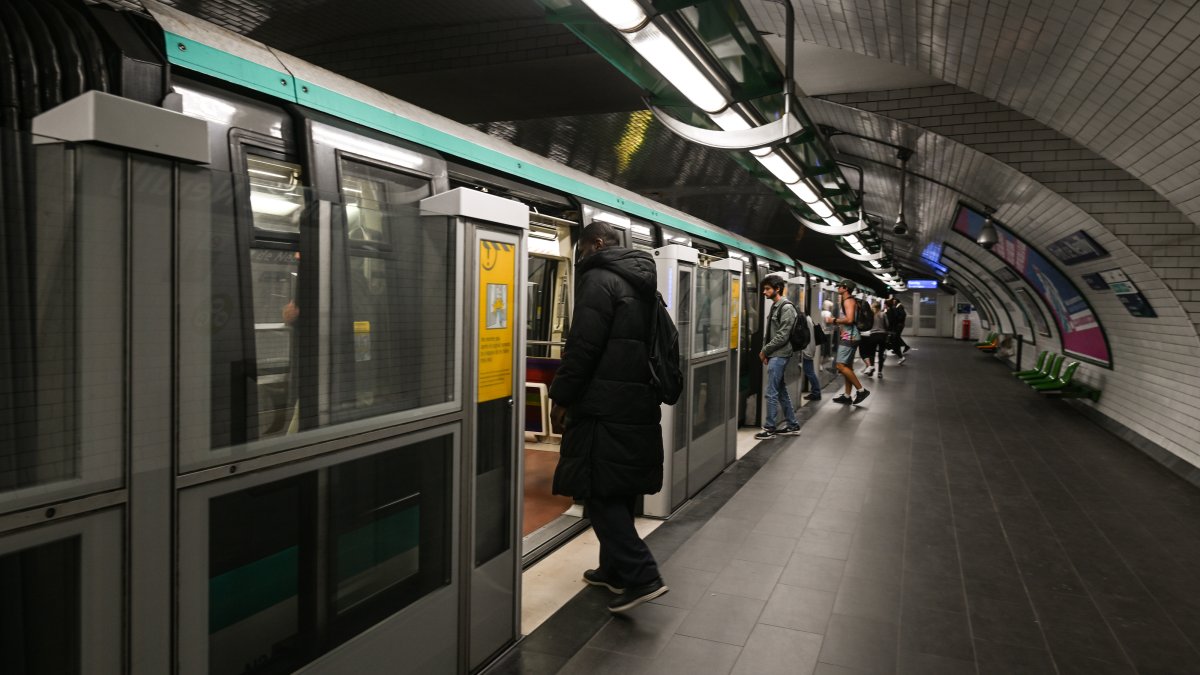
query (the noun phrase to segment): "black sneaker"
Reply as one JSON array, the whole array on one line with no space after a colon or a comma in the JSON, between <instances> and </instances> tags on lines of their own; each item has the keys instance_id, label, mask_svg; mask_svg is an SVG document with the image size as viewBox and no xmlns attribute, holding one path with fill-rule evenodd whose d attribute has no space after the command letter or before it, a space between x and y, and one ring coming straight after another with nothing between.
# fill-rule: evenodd
<instances>
[{"instance_id":1,"label":"black sneaker","mask_svg":"<svg viewBox=\"0 0 1200 675\"><path fill-rule=\"evenodd\" d=\"M753 437L757 440L765 440L773 438L779 433L774 429L769 429L765 428Z\"/></svg>"},{"instance_id":2,"label":"black sneaker","mask_svg":"<svg viewBox=\"0 0 1200 675\"><path fill-rule=\"evenodd\" d=\"M854 401L848 396L844 394L833 399L833 402L843 404L850 404Z\"/></svg>"},{"instance_id":3,"label":"black sneaker","mask_svg":"<svg viewBox=\"0 0 1200 675\"><path fill-rule=\"evenodd\" d=\"M777 432L782 435L799 435L801 432L801 428L798 424L796 425L791 425L787 427L781 431Z\"/></svg>"},{"instance_id":4,"label":"black sneaker","mask_svg":"<svg viewBox=\"0 0 1200 675\"><path fill-rule=\"evenodd\" d=\"M870 395L870 391L864 388L857 392L853 401L853 405L858 405Z\"/></svg>"},{"instance_id":5,"label":"black sneaker","mask_svg":"<svg viewBox=\"0 0 1200 675\"><path fill-rule=\"evenodd\" d=\"M604 575L598 569L588 569L583 574L583 578L588 585L600 586L605 588L614 593L619 594L624 593L625 589Z\"/></svg>"},{"instance_id":6,"label":"black sneaker","mask_svg":"<svg viewBox=\"0 0 1200 675\"><path fill-rule=\"evenodd\" d=\"M813 401L820 400L822 399L821 395L815 395L811 393L803 397L807 400Z\"/></svg>"},{"instance_id":7,"label":"black sneaker","mask_svg":"<svg viewBox=\"0 0 1200 675\"><path fill-rule=\"evenodd\" d=\"M608 607L610 612L617 613L625 612L637 606L666 594L670 590L660 578L649 584L629 589L610 602Z\"/></svg>"}]
</instances>

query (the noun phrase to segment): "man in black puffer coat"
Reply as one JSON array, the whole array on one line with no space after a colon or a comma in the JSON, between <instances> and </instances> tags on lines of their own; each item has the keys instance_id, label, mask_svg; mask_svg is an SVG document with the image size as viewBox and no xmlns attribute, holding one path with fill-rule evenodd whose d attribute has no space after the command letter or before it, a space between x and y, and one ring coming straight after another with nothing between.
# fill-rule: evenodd
<instances>
[{"instance_id":1,"label":"man in black puffer coat","mask_svg":"<svg viewBox=\"0 0 1200 675\"><path fill-rule=\"evenodd\" d=\"M663 447L658 396L651 385L648 346L657 279L654 259L647 253L620 247L617 230L607 224L595 221L584 228L578 248L577 281L573 319L561 362L550 389L556 421L566 418L560 457L554 476L553 493L582 499L600 544L599 568L584 572L584 580L619 594L608 606L612 612L623 612L666 593L655 559L634 528L634 512L637 496L659 492L663 478Z\"/></svg>"}]
</instances>

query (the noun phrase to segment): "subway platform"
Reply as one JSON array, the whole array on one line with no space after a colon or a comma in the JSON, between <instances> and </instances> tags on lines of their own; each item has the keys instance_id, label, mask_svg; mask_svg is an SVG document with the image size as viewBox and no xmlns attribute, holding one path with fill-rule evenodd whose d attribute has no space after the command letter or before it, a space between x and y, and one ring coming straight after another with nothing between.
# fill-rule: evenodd
<instances>
[{"instance_id":1,"label":"subway platform","mask_svg":"<svg viewBox=\"0 0 1200 675\"><path fill-rule=\"evenodd\" d=\"M1200 673L1200 490L1060 401L1043 399L1012 378L1006 366L960 342L925 338L903 366L888 365L883 379L863 380L872 393L860 408L842 407L826 398L802 411L802 435L762 442L647 538L671 592L622 616L607 613L608 591L588 586L488 670L489 674L793 674Z\"/></svg>"}]
</instances>

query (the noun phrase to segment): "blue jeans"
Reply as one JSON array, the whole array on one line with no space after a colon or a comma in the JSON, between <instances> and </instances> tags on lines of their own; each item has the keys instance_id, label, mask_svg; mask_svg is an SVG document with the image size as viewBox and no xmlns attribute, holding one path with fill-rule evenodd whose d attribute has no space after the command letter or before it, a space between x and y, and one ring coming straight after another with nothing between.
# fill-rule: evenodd
<instances>
[{"instance_id":1,"label":"blue jeans","mask_svg":"<svg viewBox=\"0 0 1200 675\"><path fill-rule=\"evenodd\" d=\"M793 406L784 381L785 370L789 359L785 357L769 357L767 367L767 386L766 390L767 410L764 428L769 429L775 429L775 423L779 404L782 403L784 416L788 426L793 427L798 426Z\"/></svg>"},{"instance_id":2,"label":"blue jeans","mask_svg":"<svg viewBox=\"0 0 1200 675\"><path fill-rule=\"evenodd\" d=\"M815 371L815 367L814 360L802 355L803 371L805 376L808 380L810 388L810 394L814 397L819 397L821 394L820 381Z\"/></svg>"}]
</instances>

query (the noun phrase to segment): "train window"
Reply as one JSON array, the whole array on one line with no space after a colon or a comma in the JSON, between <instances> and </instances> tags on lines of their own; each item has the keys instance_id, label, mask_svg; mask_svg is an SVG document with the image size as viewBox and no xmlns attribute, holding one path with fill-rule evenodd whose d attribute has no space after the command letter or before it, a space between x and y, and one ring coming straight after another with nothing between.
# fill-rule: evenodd
<instances>
[{"instance_id":1,"label":"train window","mask_svg":"<svg viewBox=\"0 0 1200 675\"><path fill-rule=\"evenodd\" d=\"M305 196L300 183L300 165L250 154L245 158L250 189L250 203L255 229L273 233L299 233L302 212L305 205Z\"/></svg>"},{"instance_id":2,"label":"train window","mask_svg":"<svg viewBox=\"0 0 1200 675\"><path fill-rule=\"evenodd\" d=\"M726 364L723 360L696 367L693 372L691 389L692 399L692 412L691 439L697 440L726 422L726 408L724 401L726 390Z\"/></svg>"},{"instance_id":3,"label":"train window","mask_svg":"<svg viewBox=\"0 0 1200 675\"><path fill-rule=\"evenodd\" d=\"M448 218L422 218L417 202L431 193L429 180L343 158L341 168L347 260L343 287L334 289L334 314L337 334L334 350L337 376L349 385L338 388L333 405L336 419L349 420L443 403L453 399L454 358L455 242Z\"/></svg>"},{"instance_id":4,"label":"train window","mask_svg":"<svg viewBox=\"0 0 1200 675\"><path fill-rule=\"evenodd\" d=\"M693 343L693 354L697 356L727 349L729 338L729 274L725 271L703 267L696 270L696 312L693 328L695 333Z\"/></svg>"},{"instance_id":5,"label":"train window","mask_svg":"<svg viewBox=\"0 0 1200 675\"><path fill-rule=\"evenodd\" d=\"M291 672L450 582L450 544L451 464L454 437L443 435L218 497L209 501L208 606L208 672L213 675Z\"/></svg>"},{"instance_id":6,"label":"train window","mask_svg":"<svg viewBox=\"0 0 1200 675\"><path fill-rule=\"evenodd\" d=\"M81 672L81 537L75 536L0 556L0 673L52 673L66 675Z\"/></svg>"}]
</instances>

